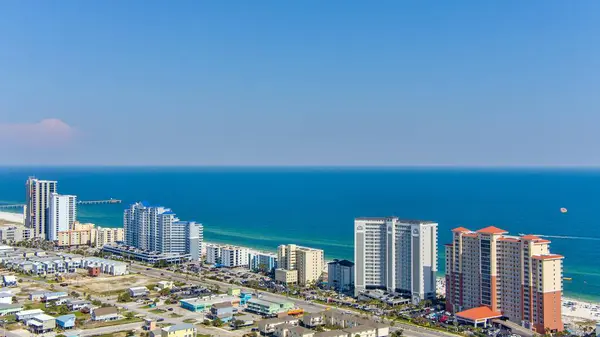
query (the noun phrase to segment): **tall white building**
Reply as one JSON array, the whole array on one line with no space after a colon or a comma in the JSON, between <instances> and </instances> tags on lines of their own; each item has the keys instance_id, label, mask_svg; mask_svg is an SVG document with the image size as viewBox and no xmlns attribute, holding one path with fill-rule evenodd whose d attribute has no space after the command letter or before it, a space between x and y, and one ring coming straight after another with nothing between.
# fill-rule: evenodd
<instances>
[{"instance_id":1,"label":"tall white building","mask_svg":"<svg viewBox=\"0 0 600 337\"><path fill-rule=\"evenodd\" d=\"M31 177L27 180L26 187L26 197L25 226L32 230L31 237L46 239L46 230L48 226L48 216L51 194L57 192L57 181L40 180L33 177Z\"/></svg>"},{"instance_id":2,"label":"tall white building","mask_svg":"<svg viewBox=\"0 0 600 337\"><path fill-rule=\"evenodd\" d=\"M201 224L194 222L180 221L170 209L160 206L151 206L144 202L139 202L131 205L124 212L124 219L125 243L130 246L143 250L164 253L174 253L191 254L193 259L198 259L200 255L203 236L203 228Z\"/></svg>"},{"instance_id":3,"label":"tall white building","mask_svg":"<svg viewBox=\"0 0 600 337\"><path fill-rule=\"evenodd\" d=\"M437 255L437 223L428 221L408 220L403 220L396 217L383 217L379 218L355 218L355 295L367 289L384 289L411 297L413 303L417 303L423 300L435 298L436 290Z\"/></svg>"},{"instance_id":4,"label":"tall white building","mask_svg":"<svg viewBox=\"0 0 600 337\"><path fill-rule=\"evenodd\" d=\"M73 228L76 221L77 209L77 197L73 195L60 195L56 193L52 193L50 197L50 201L48 219L47 218L48 225L46 232L46 239L50 241L55 241L58 239L57 235L59 231L67 231Z\"/></svg>"},{"instance_id":5,"label":"tall white building","mask_svg":"<svg viewBox=\"0 0 600 337\"><path fill-rule=\"evenodd\" d=\"M231 268L238 267L249 267L249 254L250 250L248 248L244 247L225 245L213 244L209 244L206 248L206 257L207 263L212 264L219 264L225 267Z\"/></svg>"}]
</instances>

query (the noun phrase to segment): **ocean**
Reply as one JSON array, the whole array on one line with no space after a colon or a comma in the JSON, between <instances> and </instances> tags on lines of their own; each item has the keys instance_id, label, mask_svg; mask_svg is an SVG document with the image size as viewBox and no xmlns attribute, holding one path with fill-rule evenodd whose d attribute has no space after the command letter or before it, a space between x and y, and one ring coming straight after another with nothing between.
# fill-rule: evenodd
<instances>
[{"instance_id":1,"label":"ocean","mask_svg":"<svg viewBox=\"0 0 600 337\"><path fill-rule=\"evenodd\" d=\"M522 233L544 235L552 241L551 252L564 255L564 276L574 278L564 282L565 295L580 299L600 301L600 227L597 222L600 209L600 170L508 169L414 169L340 168L124 168L101 167L55 168L0 168L0 203L22 203L25 199L25 182L28 176L58 181L59 194L77 194L80 200L123 199L123 205L84 205L79 208L78 219L82 222L92 222L100 226L122 227L122 213L127 204L142 200L172 208L180 219L198 221L205 225L205 241L235 244L274 251L279 244L292 243L325 249L326 259L339 258L353 259L353 218L361 216L397 216L408 219L432 220L439 223L439 270L443 274L444 260L443 244L451 241L451 229L460 226L475 230L491 225L502 228L515 235ZM568 208L568 213L560 213L560 207Z\"/></svg>"}]
</instances>

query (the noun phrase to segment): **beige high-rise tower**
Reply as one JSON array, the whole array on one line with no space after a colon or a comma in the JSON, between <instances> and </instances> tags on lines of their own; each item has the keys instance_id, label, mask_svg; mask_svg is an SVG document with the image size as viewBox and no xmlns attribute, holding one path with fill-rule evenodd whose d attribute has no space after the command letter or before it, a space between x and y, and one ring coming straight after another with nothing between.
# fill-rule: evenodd
<instances>
[{"instance_id":1,"label":"beige high-rise tower","mask_svg":"<svg viewBox=\"0 0 600 337\"><path fill-rule=\"evenodd\" d=\"M305 285L318 281L322 274L325 266L324 263L324 254L323 250L299 246L292 244L288 245L280 245L278 248L278 268L288 270L297 270L298 274L298 284Z\"/></svg>"},{"instance_id":2,"label":"beige high-rise tower","mask_svg":"<svg viewBox=\"0 0 600 337\"><path fill-rule=\"evenodd\" d=\"M495 313L500 313L514 322L544 334L547 329L553 332L564 330L561 317L562 265L563 256L550 253L549 246L550 241L531 235L516 237L507 235L505 230L490 226L474 232L462 227L453 229L453 243L446 245L446 309L451 312L457 312L485 306Z\"/></svg>"}]
</instances>

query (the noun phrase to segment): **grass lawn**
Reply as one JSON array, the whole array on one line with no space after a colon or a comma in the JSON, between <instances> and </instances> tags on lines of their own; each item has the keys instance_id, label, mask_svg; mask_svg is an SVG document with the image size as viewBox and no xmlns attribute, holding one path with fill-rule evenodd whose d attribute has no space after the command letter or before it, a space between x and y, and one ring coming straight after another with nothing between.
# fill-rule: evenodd
<instances>
[{"instance_id":1,"label":"grass lawn","mask_svg":"<svg viewBox=\"0 0 600 337\"><path fill-rule=\"evenodd\" d=\"M196 323L197 320L192 318L189 318L182 321L185 323L190 323L188 324Z\"/></svg>"},{"instance_id":2,"label":"grass lawn","mask_svg":"<svg viewBox=\"0 0 600 337\"><path fill-rule=\"evenodd\" d=\"M182 317L184 316L176 313L171 313L169 316L173 318L177 318Z\"/></svg>"},{"instance_id":3,"label":"grass lawn","mask_svg":"<svg viewBox=\"0 0 600 337\"><path fill-rule=\"evenodd\" d=\"M119 325L138 322L142 322L143 320L144 319L133 317L135 318L128 319L124 319L112 321L93 323L87 324L82 327L84 329L90 329L103 327Z\"/></svg>"},{"instance_id":4,"label":"grass lawn","mask_svg":"<svg viewBox=\"0 0 600 337\"><path fill-rule=\"evenodd\" d=\"M154 310L150 310L150 312L156 314L164 313L167 311L163 309L152 309Z\"/></svg>"}]
</instances>

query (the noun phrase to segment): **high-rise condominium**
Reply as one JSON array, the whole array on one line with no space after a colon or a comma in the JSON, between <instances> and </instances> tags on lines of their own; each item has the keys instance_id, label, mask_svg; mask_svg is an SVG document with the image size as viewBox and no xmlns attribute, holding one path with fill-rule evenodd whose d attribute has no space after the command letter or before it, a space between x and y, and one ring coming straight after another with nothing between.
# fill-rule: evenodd
<instances>
[{"instance_id":1,"label":"high-rise condominium","mask_svg":"<svg viewBox=\"0 0 600 337\"><path fill-rule=\"evenodd\" d=\"M46 230L49 224L48 220L51 195L57 192L57 181L40 180L33 177L31 177L27 180L26 187L26 200L25 225L32 230L32 236L36 238L46 239Z\"/></svg>"},{"instance_id":2,"label":"high-rise condominium","mask_svg":"<svg viewBox=\"0 0 600 337\"><path fill-rule=\"evenodd\" d=\"M435 298L436 286L437 258L437 228L438 224L430 221L404 220L394 217L378 217L374 218L355 218L355 295L367 289L383 289L411 297L413 303L417 303L423 300Z\"/></svg>"},{"instance_id":3,"label":"high-rise condominium","mask_svg":"<svg viewBox=\"0 0 600 337\"><path fill-rule=\"evenodd\" d=\"M48 226L46 230L46 236L47 240L54 241L58 239L58 232L67 231L74 228L74 225L76 221L77 207L77 197L73 195L60 195L56 193L52 193L50 197L49 213L47 221L48 222Z\"/></svg>"},{"instance_id":4,"label":"high-rise condominium","mask_svg":"<svg viewBox=\"0 0 600 337\"><path fill-rule=\"evenodd\" d=\"M191 254L193 259L198 259L201 251L202 236L203 229L201 224L194 222L180 221L170 209L160 206L151 206L146 203L139 202L131 205L124 212L124 220L125 242L128 245L143 250L164 253L180 253Z\"/></svg>"},{"instance_id":5,"label":"high-rise condominium","mask_svg":"<svg viewBox=\"0 0 600 337\"><path fill-rule=\"evenodd\" d=\"M563 256L550 253L549 246L550 241L532 235L520 236L507 236L505 230L490 226L474 232L462 227L453 229L453 243L445 245L446 261L446 309L451 312L458 312L480 307L502 315L512 321L545 334L547 328L552 332L564 330L561 317L562 265Z\"/></svg>"},{"instance_id":6,"label":"high-rise condominium","mask_svg":"<svg viewBox=\"0 0 600 337\"><path fill-rule=\"evenodd\" d=\"M322 275L325 266L324 263L324 254L323 250L306 247L303 247L292 244L288 245L280 245L278 248L278 268L288 270L297 270L298 276L298 283L304 285L316 282Z\"/></svg>"}]
</instances>

